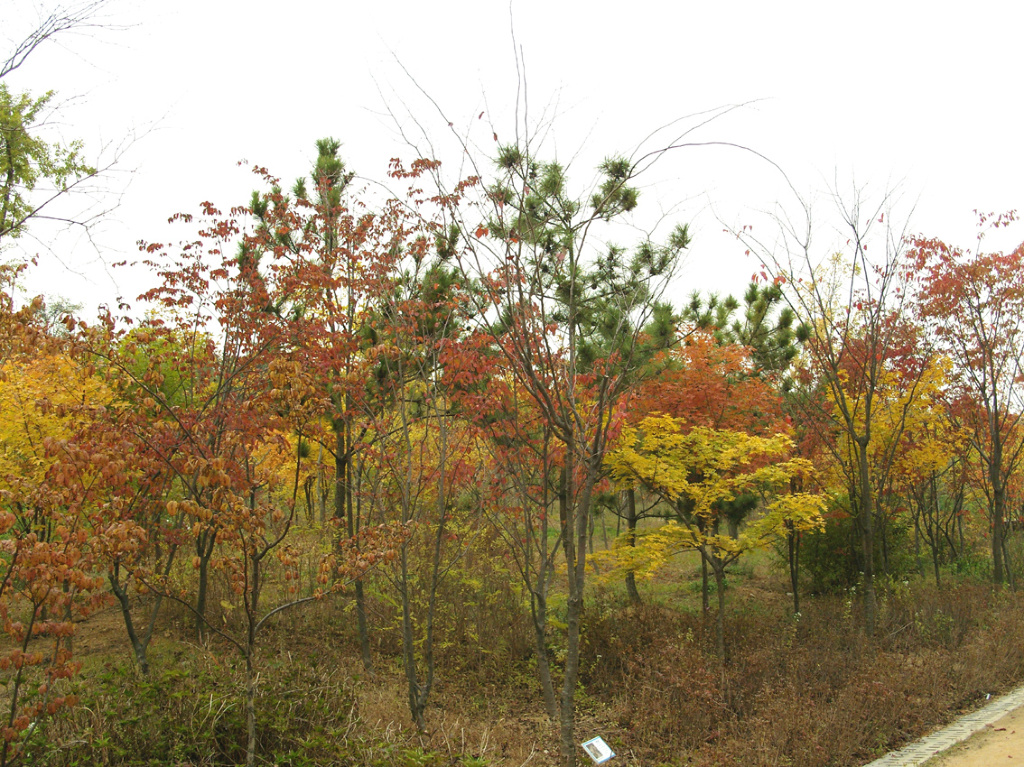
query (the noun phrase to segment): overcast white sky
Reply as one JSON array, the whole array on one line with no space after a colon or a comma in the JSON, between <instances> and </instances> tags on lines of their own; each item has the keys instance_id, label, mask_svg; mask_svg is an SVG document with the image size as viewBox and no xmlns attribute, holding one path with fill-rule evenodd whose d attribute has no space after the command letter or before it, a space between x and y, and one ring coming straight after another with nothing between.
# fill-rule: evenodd
<instances>
[{"instance_id":1,"label":"overcast white sky","mask_svg":"<svg viewBox=\"0 0 1024 767\"><path fill-rule=\"evenodd\" d=\"M461 159L442 141L448 126L421 97L403 66L460 127L483 111L503 139L511 138L517 81L511 29L525 59L530 118L552 117L546 156L571 164L582 190L602 156L629 152L653 130L681 117L732 104L751 103L702 128L693 139L742 143L772 159L807 197L856 184L879 196L899 182L904 211L915 206L910 229L970 245L974 210L1024 209L1020 33L1024 26L1024 4L1013 2L668 2L653 0L611 3L546 0L457 0L370 2L186 0L164 3L111 0L104 17L120 30L90 30L42 48L5 81L14 90L56 89L67 100L49 137L82 138L91 158L136 136L107 187L124 192L117 210L94 233L94 248L73 231L57 236L41 225L20 246L33 253L50 247L66 266L46 254L27 282L30 292L63 295L88 306L141 292L146 280L104 265L135 256L135 241L167 239L166 217L209 199L225 208L245 203L254 185L250 173L235 164L243 159L266 166L288 182L309 170L317 137L340 138L350 169L381 180L393 155L413 159L387 111L397 112L407 131L418 132L414 119L438 142L442 160L453 166ZM665 213L665 233L676 221L690 221L696 236L676 296L679 302L692 289L740 292L757 266L736 241L721 234L722 223L767 225L757 211L796 205L780 174L747 152L708 147L668 155L643 181L644 228ZM0 0L0 55L25 35L45 1ZM830 215L828 200L820 197L821 221Z\"/></svg>"}]
</instances>

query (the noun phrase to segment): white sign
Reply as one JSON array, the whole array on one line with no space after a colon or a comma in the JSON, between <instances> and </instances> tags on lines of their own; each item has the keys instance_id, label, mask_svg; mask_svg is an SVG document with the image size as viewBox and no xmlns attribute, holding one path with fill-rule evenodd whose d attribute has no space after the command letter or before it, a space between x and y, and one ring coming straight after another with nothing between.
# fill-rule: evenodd
<instances>
[{"instance_id":1,"label":"white sign","mask_svg":"<svg viewBox=\"0 0 1024 767\"><path fill-rule=\"evenodd\" d=\"M596 737L581 744L584 750L596 764L601 764L613 758L615 754L604 740L600 737Z\"/></svg>"}]
</instances>

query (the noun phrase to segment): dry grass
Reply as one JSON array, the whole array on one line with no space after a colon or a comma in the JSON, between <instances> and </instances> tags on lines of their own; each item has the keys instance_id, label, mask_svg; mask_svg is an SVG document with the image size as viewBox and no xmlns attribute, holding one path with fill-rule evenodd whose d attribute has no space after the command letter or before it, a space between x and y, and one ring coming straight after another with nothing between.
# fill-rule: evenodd
<instances>
[{"instance_id":1,"label":"dry grass","mask_svg":"<svg viewBox=\"0 0 1024 767\"><path fill-rule=\"evenodd\" d=\"M1018 595L974 583L952 584L940 592L928 584L900 585L882 600L878 637L867 639L859 626L857 601L840 597L807 598L802 617L791 618L782 579L758 563L730 577L727 624L730 659L724 666L714 653L713 623L699 613L699 593L678 578L692 578L692 562L647 590L662 603L635 608L624 605L614 588L592 595L586 612L579 706L579 736L603 735L627 765L860 765L940 724L984 698L1024 680L1024 603ZM261 657L260 746L267 765L456 765L555 765L558 729L546 719L530 655L527 624L514 589L499 574L453 581L444 594L437 677L428 712L428 733L417 733L409 721L393 604L382 598L370 598L375 675L366 675L359 660L351 605L344 599L282 616L265 638ZM232 764L239 758L244 729L240 706L241 674L239 662L223 647L200 648L190 643L187 617L169 609L153 654L154 679L142 680L131 670L115 612L87 627L78 643L86 651L86 667L77 689L83 705L52 723L34 750L38 763L55 765Z\"/></svg>"},{"instance_id":2,"label":"dry grass","mask_svg":"<svg viewBox=\"0 0 1024 767\"><path fill-rule=\"evenodd\" d=\"M1016 594L995 594L985 585L963 585L940 593L924 584L887 597L877 638L868 641L858 627L855 607L840 599L817 599L810 603L799 621L756 608L753 603L736 606L729 622L730 662L724 666L710 653L711 639L699 616L683 616L658 608L605 611L590 632L590 651L603 660L589 683L612 701L625 731L621 743L638 764L672 763L702 765L857 765L923 734L991 694L1004 691L1024 678L1024 604Z\"/></svg>"}]
</instances>

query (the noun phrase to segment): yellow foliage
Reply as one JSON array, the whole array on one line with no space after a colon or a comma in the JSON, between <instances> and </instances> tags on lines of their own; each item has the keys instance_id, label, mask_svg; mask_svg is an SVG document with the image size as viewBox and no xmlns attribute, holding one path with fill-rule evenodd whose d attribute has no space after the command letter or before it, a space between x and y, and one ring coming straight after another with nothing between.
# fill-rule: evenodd
<instances>
[{"instance_id":1,"label":"yellow foliage","mask_svg":"<svg viewBox=\"0 0 1024 767\"><path fill-rule=\"evenodd\" d=\"M868 445L868 458L874 476L901 485L943 470L962 452L967 438L963 431L951 423L942 400L942 393L947 384L952 363L946 358L937 358L916 379L912 376L909 384L899 370L887 366L880 371L872 402L871 439ZM833 475L831 482L841 486L845 477L856 476L856 450L846 433L844 448L836 451L836 463L831 468ZM864 407L860 402L853 411L857 431L864 432ZM853 392L844 386L843 393L848 402L856 402ZM837 414L836 392L830 392L830 405Z\"/></svg>"},{"instance_id":2,"label":"yellow foliage","mask_svg":"<svg viewBox=\"0 0 1024 767\"><path fill-rule=\"evenodd\" d=\"M680 519L638 537L635 547L621 540L604 559L610 560L617 571L632 571L642 578L652 575L670 556L685 549L699 549L715 559L734 559L745 551L766 545L791 530L804 531L821 528L824 496L806 493L789 493L792 478L808 476L813 469L807 460L787 458L793 446L789 436L758 437L737 431L696 427L686 432L682 420L659 414L645 418L637 428L624 428L616 446L607 457L606 464L614 482L621 488L642 487L678 507ZM722 505L751 492L761 496L761 512L737 538L718 532Z\"/></svg>"},{"instance_id":3,"label":"yellow foliage","mask_svg":"<svg viewBox=\"0 0 1024 767\"><path fill-rule=\"evenodd\" d=\"M49 355L25 363L7 362L0 369L0 487L8 488L12 478L33 483L41 482L52 461L46 457L46 442L70 438L74 424L80 420L77 410L83 406L105 407L110 405L112 395L100 379L65 356Z\"/></svg>"}]
</instances>

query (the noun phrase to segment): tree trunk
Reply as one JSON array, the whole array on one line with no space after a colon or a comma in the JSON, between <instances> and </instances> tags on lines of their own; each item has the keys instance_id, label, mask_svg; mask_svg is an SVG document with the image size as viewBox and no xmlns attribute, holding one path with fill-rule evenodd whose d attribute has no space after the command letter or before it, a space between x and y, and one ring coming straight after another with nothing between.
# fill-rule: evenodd
<instances>
[{"instance_id":1,"label":"tree trunk","mask_svg":"<svg viewBox=\"0 0 1024 767\"><path fill-rule=\"evenodd\" d=\"M1007 583L1013 591L1016 589L1015 579L1011 560L1007 546L1008 535L1008 531L1004 528L1002 551L1003 549L1004 571L1004 576Z\"/></svg>"},{"instance_id":2,"label":"tree trunk","mask_svg":"<svg viewBox=\"0 0 1024 767\"><path fill-rule=\"evenodd\" d=\"M254 648L249 647L246 656L246 683L245 704L247 732L246 767L254 767L256 754L256 716L255 712L256 678L254 670L252 653Z\"/></svg>"},{"instance_id":3,"label":"tree trunk","mask_svg":"<svg viewBox=\"0 0 1024 767\"><path fill-rule=\"evenodd\" d=\"M799 533L793 529L793 525L791 521L787 520L786 524L787 528L787 538L788 558L791 586L793 598L794 612L795 616L800 613L799 583Z\"/></svg>"},{"instance_id":4,"label":"tree trunk","mask_svg":"<svg viewBox=\"0 0 1024 767\"><path fill-rule=\"evenodd\" d=\"M347 420L334 419L331 424L335 434L334 518L345 521L347 534L350 539L355 539L359 532L359 516L353 502L352 469L352 459L348 452L351 442L350 432L351 427ZM364 586L361 576L355 579L355 599L361 656L365 671L373 677L374 671L368 633Z\"/></svg>"},{"instance_id":5,"label":"tree trunk","mask_svg":"<svg viewBox=\"0 0 1024 767\"><path fill-rule=\"evenodd\" d=\"M408 554L408 545L403 543L400 553L400 581L402 621L403 664L407 683L408 703L413 722L420 733L425 732L424 707L421 700L418 675L416 667L414 632L411 603L409 592Z\"/></svg>"},{"instance_id":6,"label":"tree trunk","mask_svg":"<svg viewBox=\"0 0 1024 767\"><path fill-rule=\"evenodd\" d=\"M575 533L563 542L566 557L569 593L567 603L567 631L565 668L560 700L561 755L567 767L576 767L575 720L574 702L579 668L581 618L584 607L584 589L586 566L586 538L589 526L594 485L598 477L599 467L592 466L588 460L584 481L575 510L570 502L566 505L568 529ZM572 445L567 445L567 456L573 455ZM569 491L566 497L571 498L573 494ZM567 478L571 478L571 472L566 473Z\"/></svg>"},{"instance_id":7,"label":"tree trunk","mask_svg":"<svg viewBox=\"0 0 1024 767\"><path fill-rule=\"evenodd\" d=\"M199 567L196 606L195 633L198 642L204 643L206 634L206 618L209 572L209 563L214 549L216 536L214 531L208 530L196 539L196 547L199 560Z\"/></svg>"},{"instance_id":8,"label":"tree trunk","mask_svg":"<svg viewBox=\"0 0 1024 767\"><path fill-rule=\"evenodd\" d=\"M628 545L632 547L636 547L636 535L637 521L635 491L632 487L625 491L626 499L626 512L627 534ZM635 574L631 571L626 573L625 582L627 594L632 604L636 605L640 605L642 601L636 585Z\"/></svg>"},{"instance_id":9,"label":"tree trunk","mask_svg":"<svg viewBox=\"0 0 1024 767\"><path fill-rule=\"evenodd\" d=\"M920 508L919 513L913 514L913 559L918 565L918 573L921 577L925 572L925 559L921 554L921 525L922 517Z\"/></svg>"},{"instance_id":10,"label":"tree trunk","mask_svg":"<svg viewBox=\"0 0 1024 767\"><path fill-rule=\"evenodd\" d=\"M119 581L119 565L115 564L113 571L108 574L111 590L119 603L128 636L140 670L143 675L149 676L149 669L146 650L146 644L141 641L136 632L131 614L128 594Z\"/></svg>"},{"instance_id":11,"label":"tree trunk","mask_svg":"<svg viewBox=\"0 0 1024 767\"><path fill-rule=\"evenodd\" d=\"M316 488L319 522L321 527L326 526L327 520L327 505L326 503L329 492L328 484L325 480L325 468L323 462L323 456L324 448L321 443L318 452L316 478Z\"/></svg>"},{"instance_id":12,"label":"tree trunk","mask_svg":"<svg viewBox=\"0 0 1024 767\"><path fill-rule=\"evenodd\" d=\"M550 661L547 648L546 635L547 616L546 587L542 582L538 588L531 591L531 610L534 627L535 639L535 651L537 659L538 671L546 710L551 721L558 721L559 717L558 701L556 697L551 674Z\"/></svg>"},{"instance_id":13,"label":"tree trunk","mask_svg":"<svg viewBox=\"0 0 1024 767\"><path fill-rule=\"evenodd\" d=\"M989 473L992 480L993 492L992 537L993 581L997 586L1003 584L1005 580L1003 550L1004 527L1003 520L1005 512L1005 491L998 476L998 467Z\"/></svg>"},{"instance_id":14,"label":"tree trunk","mask_svg":"<svg viewBox=\"0 0 1024 767\"><path fill-rule=\"evenodd\" d=\"M957 519L957 529L960 546L958 556L962 556L965 551L965 544L963 518L963 514L958 514Z\"/></svg>"},{"instance_id":15,"label":"tree trunk","mask_svg":"<svg viewBox=\"0 0 1024 767\"><path fill-rule=\"evenodd\" d=\"M860 510L863 563L863 582L864 594L863 603L865 630L869 636L874 636L877 616L877 606L874 583L873 547L874 543L873 528L873 508L867 447L870 438L865 436L857 439L860 488Z\"/></svg>"},{"instance_id":16,"label":"tree trunk","mask_svg":"<svg viewBox=\"0 0 1024 767\"><path fill-rule=\"evenodd\" d=\"M705 619L710 611L709 586L709 582L708 563L702 548L701 551L702 601L702 613Z\"/></svg>"},{"instance_id":17,"label":"tree trunk","mask_svg":"<svg viewBox=\"0 0 1024 767\"><path fill-rule=\"evenodd\" d=\"M926 507L931 513L930 521L926 522L928 530L929 545L931 546L934 572L937 588L941 587L940 564L940 559L942 539L940 535L940 509L936 477L933 470L927 492L928 505L922 508L922 513Z\"/></svg>"},{"instance_id":18,"label":"tree trunk","mask_svg":"<svg viewBox=\"0 0 1024 767\"><path fill-rule=\"evenodd\" d=\"M891 573L889 563L888 530L888 524L884 515L879 515L879 527L881 528L882 550L882 554L883 572L887 578L891 578Z\"/></svg>"},{"instance_id":19,"label":"tree trunk","mask_svg":"<svg viewBox=\"0 0 1024 767\"><path fill-rule=\"evenodd\" d=\"M361 530L362 513L361 496L354 498L357 491L357 483L361 488L363 461L357 463L349 458L346 467L347 474L345 484L348 527L352 537L358 536ZM363 578L359 577L355 583L355 597L358 631L362 661L366 672L372 679L375 675L369 639L365 594ZM351 445L351 425L346 423L346 432L349 445Z\"/></svg>"},{"instance_id":20,"label":"tree trunk","mask_svg":"<svg viewBox=\"0 0 1024 767\"><path fill-rule=\"evenodd\" d=\"M725 600L725 580L724 563L719 559L715 558L712 562L712 568L714 575L716 586L718 607L716 619L716 645L718 654L723 663L727 663L728 659L726 649L724 630Z\"/></svg>"}]
</instances>

